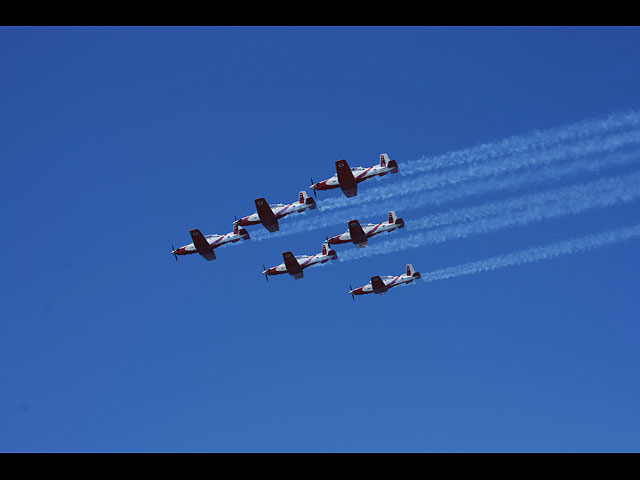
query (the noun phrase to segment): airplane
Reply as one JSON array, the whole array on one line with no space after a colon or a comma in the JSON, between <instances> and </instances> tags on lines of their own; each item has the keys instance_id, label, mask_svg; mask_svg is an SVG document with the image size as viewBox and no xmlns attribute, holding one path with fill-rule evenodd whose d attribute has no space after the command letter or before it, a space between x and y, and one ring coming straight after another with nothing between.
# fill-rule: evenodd
<instances>
[{"instance_id":1,"label":"airplane","mask_svg":"<svg viewBox=\"0 0 640 480\"><path fill-rule=\"evenodd\" d=\"M367 168L359 167L350 168L346 160L342 159L335 162L337 174L328 179L315 183L311 180L312 185L310 187L316 196L316 190L328 190L337 188L341 188L346 197L352 197L357 195L357 184L369 178L376 176L383 176L389 173L398 173L398 166L396 160L389 160L388 154L384 153L380 155L380 164Z\"/></svg>"},{"instance_id":2,"label":"airplane","mask_svg":"<svg viewBox=\"0 0 640 480\"><path fill-rule=\"evenodd\" d=\"M376 224L369 223L363 226L356 220L350 220L348 223L348 231L340 235L328 238L329 243L333 245L352 242L359 248L367 247L368 242L368 238L383 232L388 232L400 228L404 228L404 219L398 218L395 211L388 212L388 222L384 222Z\"/></svg>"},{"instance_id":3,"label":"airplane","mask_svg":"<svg viewBox=\"0 0 640 480\"><path fill-rule=\"evenodd\" d=\"M308 267L317 263L324 263L329 260L337 260L337 253L330 249L329 243L326 240L322 245L322 252L311 256L303 255L294 256L291 251L282 253L284 263L274 267L267 269L263 266L263 273L268 282L268 275L276 275L288 273L296 280L303 278L303 269Z\"/></svg>"},{"instance_id":4,"label":"airplane","mask_svg":"<svg viewBox=\"0 0 640 480\"><path fill-rule=\"evenodd\" d=\"M237 242L241 239L249 240L250 236L246 229L240 228L234 223L233 228L233 232L222 235L213 234L204 236L199 229L189 230L193 243L187 245L176 249L172 246L173 250L171 253L175 256L176 262L178 259L178 255L185 255L198 253L208 261L216 259L214 249L227 243L233 243Z\"/></svg>"},{"instance_id":5,"label":"airplane","mask_svg":"<svg viewBox=\"0 0 640 480\"><path fill-rule=\"evenodd\" d=\"M420 273L415 271L411 264L406 264L406 274L395 276L386 276L381 278L380 276L373 276L368 284L358 288L354 289L350 286L349 294L351 294L354 301L355 301L355 295L362 295L371 293L380 294L384 294L391 288L404 283L410 283L414 280L420 279L421 277Z\"/></svg>"},{"instance_id":6,"label":"airplane","mask_svg":"<svg viewBox=\"0 0 640 480\"><path fill-rule=\"evenodd\" d=\"M270 232L279 231L278 219L295 212L301 212L307 209L316 209L316 204L314 199L309 197L306 192L302 191L299 194L299 201L286 205L281 203L269 205L264 198L258 198L254 200L256 206L257 212L236 221L238 225L243 226L254 225L262 223L265 228Z\"/></svg>"}]
</instances>

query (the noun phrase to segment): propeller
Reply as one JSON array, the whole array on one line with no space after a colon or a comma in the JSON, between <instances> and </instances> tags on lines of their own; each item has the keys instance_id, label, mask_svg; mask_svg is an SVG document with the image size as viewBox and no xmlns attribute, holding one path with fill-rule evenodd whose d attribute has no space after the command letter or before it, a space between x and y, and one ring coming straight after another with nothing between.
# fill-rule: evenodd
<instances>
[{"instance_id":1,"label":"propeller","mask_svg":"<svg viewBox=\"0 0 640 480\"><path fill-rule=\"evenodd\" d=\"M350 287L350 291L349 293L351 294L353 302L354 300L355 302L355 295L352 293L353 289L351 285L349 285Z\"/></svg>"},{"instance_id":2,"label":"propeller","mask_svg":"<svg viewBox=\"0 0 640 480\"><path fill-rule=\"evenodd\" d=\"M312 187L313 193L314 193L314 197L318 198L317 197L316 188L314 188ZM313 181L312 177L310 177L311 185L315 185L315 183Z\"/></svg>"},{"instance_id":3,"label":"propeller","mask_svg":"<svg viewBox=\"0 0 640 480\"><path fill-rule=\"evenodd\" d=\"M268 282L268 275L267 273L263 273L267 282ZM267 270L264 264L263 265L263 272L267 272L265 271Z\"/></svg>"},{"instance_id":4,"label":"propeller","mask_svg":"<svg viewBox=\"0 0 640 480\"><path fill-rule=\"evenodd\" d=\"M171 247L172 245L172 253L174 256L177 263L178 260L178 256L177 256L175 247L174 247L172 243Z\"/></svg>"}]
</instances>

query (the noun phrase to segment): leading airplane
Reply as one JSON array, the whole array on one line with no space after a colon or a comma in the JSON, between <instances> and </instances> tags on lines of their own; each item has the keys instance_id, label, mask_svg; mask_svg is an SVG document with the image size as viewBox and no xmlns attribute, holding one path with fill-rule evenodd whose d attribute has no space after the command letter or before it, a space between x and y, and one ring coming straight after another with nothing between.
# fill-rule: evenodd
<instances>
[{"instance_id":1,"label":"leading airplane","mask_svg":"<svg viewBox=\"0 0 640 480\"><path fill-rule=\"evenodd\" d=\"M299 194L299 201L286 205L281 203L269 205L264 198L258 198L254 200L256 206L257 212L242 218L236 221L238 225L243 226L254 225L262 223L265 228L270 232L279 231L279 226L278 219L295 212L301 212L307 209L316 209L316 204L314 199L309 197L306 192L302 191Z\"/></svg>"},{"instance_id":2,"label":"leading airplane","mask_svg":"<svg viewBox=\"0 0 640 480\"><path fill-rule=\"evenodd\" d=\"M371 281L367 284L361 287L354 289L350 287L349 295L350 293L354 301L356 301L354 295L362 295L371 293L380 294L386 293L391 288L406 283L410 283L414 280L420 279L421 277L420 273L415 271L411 264L406 264L406 273L398 276L384 276L386 277L375 276L371 277Z\"/></svg>"},{"instance_id":3,"label":"leading airplane","mask_svg":"<svg viewBox=\"0 0 640 480\"><path fill-rule=\"evenodd\" d=\"M329 243L325 241L322 245L322 249L321 253L310 256L306 255L302 255L294 256L291 251L282 253L284 263L274 267L267 269L263 266L265 278L268 280L268 275L276 275L288 273L296 280L303 278L303 269L307 268L318 263L324 263L329 260L337 260L337 253L330 249Z\"/></svg>"},{"instance_id":4,"label":"leading airplane","mask_svg":"<svg viewBox=\"0 0 640 480\"><path fill-rule=\"evenodd\" d=\"M340 244L352 242L359 248L367 247L368 242L368 238L383 232L393 231L397 228L404 228L404 219L398 218L395 211L390 211L388 214L388 221L376 224L370 223L361 226L357 219L348 221L348 231L340 235L328 238L329 244Z\"/></svg>"},{"instance_id":5,"label":"leading airplane","mask_svg":"<svg viewBox=\"0 0 640 480\"><path fill-rule=\"evenodd\" d=\"M357 184L367 179L377 176L383 176L389 173L398 173L398 166L396 160L389 160L388 154L384 153L380 155L380 163L369 168L359 167L350 168L346 160L342 159L335 162L336 170L337 174L330 178L317 183L314 183L312 178L310 187L316 195L316 190L328 190L337 188L341 188L346 197L352 197L357 195Z\"/></svg>"},{"instance_id":6,"label":"leading airplane","mask_svg":"<svg viewBox=\"0 0 640 480\"><path fill-rule=\"evenodd\" d=\"M172 244L173 251L171 253L175 256L176 262L178 259L178 255L185 255L197 253L208 261L216 259L214 249L228 243L233 243L237 242L241 239L249 240L250 236L246 229L240 228L234 223L232 232L222 235L213 234L204 236L199 229L194 229L189 232L194 243L175 249Z\"/></svg>"}]
</instances>

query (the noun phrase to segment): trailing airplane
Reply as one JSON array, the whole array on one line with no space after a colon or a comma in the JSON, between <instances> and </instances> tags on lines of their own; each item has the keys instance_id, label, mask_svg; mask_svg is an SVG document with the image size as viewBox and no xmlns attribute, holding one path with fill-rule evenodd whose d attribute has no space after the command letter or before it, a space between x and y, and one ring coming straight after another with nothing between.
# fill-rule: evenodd
<instances>
[{"instance_id":1,"label":"trailing airplane","mask_svg":"<svg viewBox=\"0 0 640 480\"><path fill-rule=\"evenodd\" d=\"M263 273L268 281L268 275L276 275L288 273L296 280L303 278L303 269L318 263L324 263L328 261L337 259L337 253L330 249L329 243L325 241L322 245L322 249L321 253L310 256L306 255L302 255L294 256L291 251L282 253L284 263L274 267L267 269L263 266Z\"/></svg>"},{"instance_id":2,"label":"trailing airplane","mask_svg":"<svg viewBox=\"0 0 640 480\"><path fill-rule=\"evenodd\" d=\"M373 276L368 284L358 288L354 289L350 286L349 294L351 294L354 301L355 301L355 295L362 295L371 293L380 294L384 294L391 288L404 283L410 283L414 280L421 278L420 273L415 271L411 264L406 264L406 274L395 276L387 276L383 277L377 276Z\"/></svg>"},{"instance_id":3,"label":"trailing airplane","mask_svg":"<svg viewBox=\"0 0 640 480\"><path fill-rule=\"evenodd\" d=\"M176 262L178 259L178 255L185 255L197 253L209 261L216 259L214 249L227 243L233 243L237 242L241 239L249 240L250 236L246 229L240 228L234 221L233 232L222 235L218 235L214 234L205 236L201 233L199 229L194 229L189 232L194 243L175 249L172 244L173 251L171 253L175 256Z\"/></svg>"},{"instance_id":4,"label":"trailing airplane","mask_svg":"<svg viewBox=\"0 0 640 480\"><path fill-rule=\"evenodd\" d=\"M348 221L348 231L340 235L328 238L329 244L340 244L352 242L359 248L367 247L368 242L368 238L383 232L388 232L400 228L404 228L404 219L398 218L395 211L388 212L388 221L376 224L371 223L361 226L357 219Z\"/></svg>"},{"instance_id":5,"label":"trailing airplane","mask_svg":"<svg viewBox=\"0 0 640 480\"><path fill-rule=\"evenodd\" d=\"M309 197L306 192L302 191L299 194L299 201L288 205L282 204L275 204L269 205L264 198L258 198L254 200L256 206L257 212L248 216L242 218L236 221L238 225L243 226L254 225L262 223L265 228L270 232L279 231L279 226L278 219L295 212L301 212L307 209L316 209L315 199Z\"/></svg>"},{"instance_id":6,"label":"trailing airplane","mask_svg":"<svg viewBox=\"0 0 640 480\"><path fill-rule=\"evenodd\" d=\"M360 167L350 168L346 160L339 160L335 162L337 174L330 178L317 183L314 183L312 178L310 187L316 195L316 190L328 190L337 188L341 188L346 197L352 197L357 195L357 184L367 179L377 176L383 176L389 173L398 173L398 166L396 160L389 160L388 154L384 153L380 155L380 164L368 168Z\"/></svg>"}]
</instances>

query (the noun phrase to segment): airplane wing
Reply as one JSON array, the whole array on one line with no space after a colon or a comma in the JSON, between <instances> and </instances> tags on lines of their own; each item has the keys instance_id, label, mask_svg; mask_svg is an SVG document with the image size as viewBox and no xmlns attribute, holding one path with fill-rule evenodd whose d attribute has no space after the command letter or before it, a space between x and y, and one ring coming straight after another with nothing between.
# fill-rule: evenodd
<instances>
[{"instance_id":1,"label":"airplane wing","mask_svg":"<svg viewBox=\"0 0 640 480\"><path fill-rule=\"evenodd\" d=\"M335 162L338 180L340 187L348 198L357 195L357 183L353 174L346 160L339 160Z\"/></svg>"},{"instance_id":2,"label":"airplane wing","mask_svg":"<svg viewBox=\"0 0 640 480\"><path fill-rule=\"evenodd\" d=\"M190 231L190 233L194 245L200 255L204 258L209 261L216 259L215 252L214 254L213 248L202 234L199 229L194 229Z\"/></svg>"},{"instance_id":3,"label":"airplane wing","mask_svg":"<svg viewBox=\"0 0 640 480\"><path fill-rule=\"evenodd\" d=\"M260 218L261 222L270 232L279 231L279 225L275 215L271 208L268 204L264 198L259 198L254 200L256 206L258 217Z\"/></svg>"},{"instance_id":4,"label":"airplane wing","mask_svg":"<svg viewBox=\"0 0 640 480\"><path fill-rule=\"evenodd\" d=\"M371 282L374 293L381 293L387 290L386 286L385 285L380 276L374 276L372 277L371 278Z\"/></svg>"},{"instance_id":5,"label":"airplane wing","mask_svg":"<svg viewBox=\"0 0 640 480\"><path fill-rule=\"evenodd\" d=\"M365 242L367 238L365 233L358 221L359 220L351 220L348 224L349 231L351 239L354 243L361 243Z\"/></svg>"},{"instance_id":6,"label":"airplane wing","mask_svg":"<svg viewBox=\"0 0 640 480\"><path fill-rule=\"evenodd\" d=\"M292 274L298 274L302 272L302 268L291 251L282 253L286 268L288 273Z\"/></svg>"}]
</instances>

